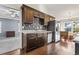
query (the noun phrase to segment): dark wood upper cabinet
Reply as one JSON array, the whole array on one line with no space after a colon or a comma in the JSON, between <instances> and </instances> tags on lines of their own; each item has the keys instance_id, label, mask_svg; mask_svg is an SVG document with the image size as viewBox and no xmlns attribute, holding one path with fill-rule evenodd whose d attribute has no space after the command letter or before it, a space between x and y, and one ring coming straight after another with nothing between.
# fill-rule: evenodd
<instances>
[{"instance_id":1,"label":"dark wood upper cabinet","mask_svg":"<svg viewBox=\"0 0 79 59\"><path fill-rule=\"evenodd\" d=\"M39 12L36 10L32 10L34 11L34 15L35 17L39 17Z\"/></svg>"},{"instance_id":2,"label":"dark wood upper cabinet","mask_svg":"<svg viewBox=\"0 0 79 59\"><path fill-rule=\"evenodd\" d=\"M49 21L54 19L54 17L52 15L50 18L50 15L48 15L35 9L25 5L22 5L22 23L24 24L25 23L29 23L29 24L33 22L33 17L37 17L43 19L44 19L44 23L47 24L48 22Z\"/></svg>"},{"instance_id":3,"label":"dark wood upper cabinet","mask_svg":"<svg viewBox=\"0 0 79 59\"><path fill-rule=\"evenodd\" d=\"M40 18L44 18L45 16L45 14L40 12L39 11L39 16Z\"/></svg>"},{"instance_id":4,"label":"dark wood upper cabinet","mask_svg":"<svg viewBox=\"0 0 79 59\"><path fill-rule=\"evenodd\" d=\"M50 20L50 17L47 15L45 15L45 19L44 24L47 25Z\"/></svg>"},{"instance_id":5,"label":"dark wood upper cabinet","mask_svg":"<svg viewBox=\"0 0 79 59\"><path fill-rule=\"evenodd\" d=\"M45 15L44 25L47 25L49 21L54 21L55 19L56 18L49 15Z\"/></svg>"},{"instance_id":6,"label":"dark wood upper cabinet","mask_svg":"<svg viewBox=\"0 0 79 59\"><path fill-rule=\"evenodd\" d=\"M22 22L25 23L32 23L33 21L33 10L30 8L23 5L22 8Z\"/></svg>"}]
</instances>

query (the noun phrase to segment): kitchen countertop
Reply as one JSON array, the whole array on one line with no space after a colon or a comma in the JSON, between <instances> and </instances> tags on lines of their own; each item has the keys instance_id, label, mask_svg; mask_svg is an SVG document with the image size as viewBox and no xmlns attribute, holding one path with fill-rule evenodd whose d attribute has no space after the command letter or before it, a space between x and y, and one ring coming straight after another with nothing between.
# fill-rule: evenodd
<instances>
[{"instance_id":1,"label":"kitchen countertop","mask_svg":"<svg viewBox=\"0 0 79 59\"><path fill-rule=\"evenodd\" d=\"M29 33L51 33L53 31L49 31L41 30L22 30L22 33L28 34Z\"/></svg>"}]
</instances>

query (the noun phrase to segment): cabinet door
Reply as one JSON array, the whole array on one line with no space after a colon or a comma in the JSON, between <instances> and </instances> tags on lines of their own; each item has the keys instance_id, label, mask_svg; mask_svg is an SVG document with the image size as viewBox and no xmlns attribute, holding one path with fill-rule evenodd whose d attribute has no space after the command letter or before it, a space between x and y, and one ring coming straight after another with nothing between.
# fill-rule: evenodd
<instances>
[{"instance_id":1,"label":"cabinet door","mask_svg":"<svg viewBox=\"0 0 79 59\"><path fill-rule=\"evenodd\" d=\"M44 46L45 42L44 34L43 33L39 33L41 34L38 34L37 39L37 46L39 47Z\"/></svg>"},{"instance_id":2,"label":"cabinet door","mask_svg":"<svg viewBox=\"0 0 79 59\"><path fill-rule=\"evenodd\" d=\"M39 17L39 12L35 10L34 11L34 15L35 17Z\"/></svg>"},{"instance_id":3,"label":"cabinet door","mask_svg":"<svg viewBox=\"0 0 79 59\"><path fill-rule=\"evenodd\" d=\"M44 13L39 12L39 16L40 18L44 18L45 17Z\"/></svg>"},{"instance_id":4,"label":"cabinet door","mask_svg":"<svg viewBox=\"0 0 79 59\"><path fill-rule=\"evenodd\" d=\"M35 48L36 48L36 46L35 41L36 43L36 38L31 38L33 39L29 38L27 40L27 50L29 51Z\"/></svg>"},{"instance_id":5,"label":"cabinet door","mask_svg":"<svg viewBox=\"0 0 79 59\"><path fill-rule=\"evenodd\" d=\"M32 23L33 17L33 10L30 8L23 6L22 7L22 22L25 23Z\"/></svg>"},{"instance_id":6,"label":"cabinet door","mask_svg":"<svg viewBox=\"0 0 79 59\"><path fill-rule=\"evenodd\" d=\"M27 51L30 51L36 48L36 34L27 34Z\"/></svg>"},{"instance_id":7,"label":"cabinet door","mask_svg":"<svg viewBox=\"0 0 79 59\"><path fill-rule=\"evenodd\" d=\"M29 8L28 9L28 16L27 23L32 23L33 21L33 9Z\"/></svg>"},{"instance_id":8,"label":"cabinet door","mask_svg":"<svg viewBox=\"0 0 79 59\"><path fill-rule=\"evenodd\" d=\"M45 20L44 24L47 25L50 20L50 17L47 15L45 15Z\"/></svg>"},{"instance_id":9,"label":"cabinet door","mask_svg":"<svg viewBox=\"0 0 79 59\"><path fill-rule=\"evenodd\" d=\"M26 15L25 17L26 14L26 10L25 12L26 8L25 10L24 6L22 6L22 23L25 23L26 19Z\"/></svg>"}]
</instances>

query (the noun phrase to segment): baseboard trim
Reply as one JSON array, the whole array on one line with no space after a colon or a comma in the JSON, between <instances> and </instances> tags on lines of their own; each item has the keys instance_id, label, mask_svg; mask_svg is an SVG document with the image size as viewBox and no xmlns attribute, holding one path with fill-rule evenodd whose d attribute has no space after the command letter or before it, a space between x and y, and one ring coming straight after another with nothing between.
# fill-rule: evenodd
<instances>
[{"instance_id":1,"label":"baseboard trim","mask_svg":"<svg viewBox=\"0 0 79 59\"><path fill-rule=\"evenodd\" d=\"M56 41L58 42L54 42L56 43L60 42L60 40Z\"/></svg>"},{"instance_id":2,"label":"baseboard trim","mask_svg":"<svg viewBox=\"0 0 79 59\"><path fill-rule=\"evenodd\" d=\"M12 51L7 52L0 54L1 55L20 55L20 48L16 49Z\"/></svg>"},{"instance_id":3,"label":"baseboard trim","mask_svg":"<svg viewBox=\"0 0 79 59\"><path fill-rule=\"evenodd\" d=\"M49 42L51 43L47 43L48 46L50 44L54 42Z\"/></svg>"}]
</instances>

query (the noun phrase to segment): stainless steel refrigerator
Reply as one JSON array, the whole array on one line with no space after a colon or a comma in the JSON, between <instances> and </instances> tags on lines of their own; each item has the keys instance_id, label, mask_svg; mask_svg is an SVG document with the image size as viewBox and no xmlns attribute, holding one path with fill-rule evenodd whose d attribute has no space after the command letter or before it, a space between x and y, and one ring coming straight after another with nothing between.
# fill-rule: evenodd
<instances>
[{"instance_id":1,"label":"stainless steel refrigerator","mask_svg":"<svg viewBox=\"0 0 79 59\"><path fill-rule=\"evenodd\" d=\"M60 32L59 28L60 30L60 26L59 22L58 22L55 20L51 21L49 21L47 27L47 31L52 31L52 42L58 42L60 39Z\"/></svg>"}]
</instances>

